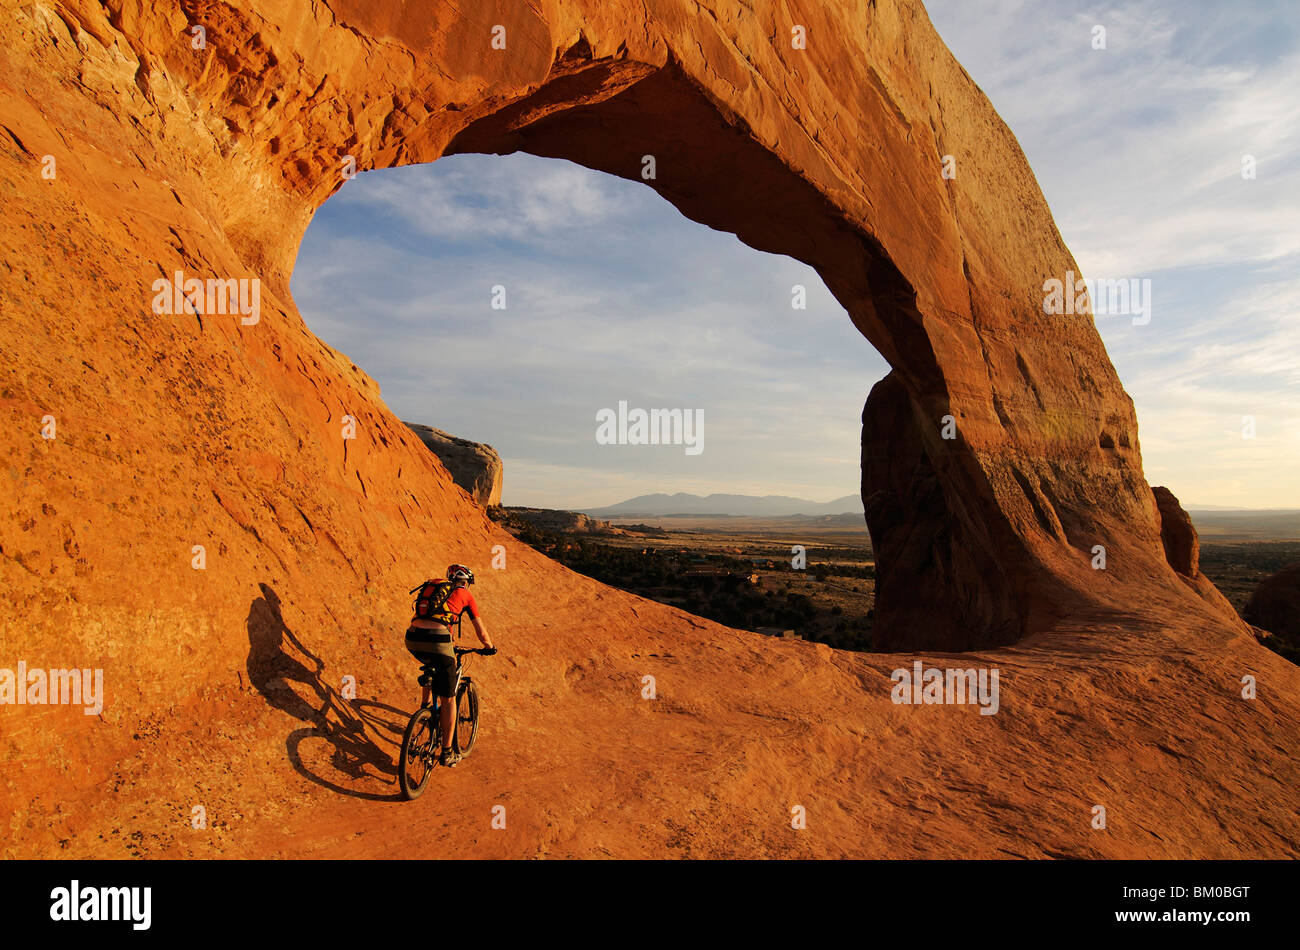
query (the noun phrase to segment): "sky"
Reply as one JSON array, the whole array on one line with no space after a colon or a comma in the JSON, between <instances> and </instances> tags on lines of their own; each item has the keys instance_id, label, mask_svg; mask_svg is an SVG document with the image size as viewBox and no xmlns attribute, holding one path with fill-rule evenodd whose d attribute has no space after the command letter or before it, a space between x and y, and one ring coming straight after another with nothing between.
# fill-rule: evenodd
<instances>
[{"instance_id":1,"label":"sky","mask_svg":"<svg viewBox=\"0 0 1300 950\"><path fill-rule=\"evenodd\" d=\"M318 211L302 244L291 287L308 327L374 377L397 416L493 445L505 460L504 503L563 508L593 508L650 492L783 494L822 502L859 491L860 409L871 386L889 370L811 269L685 219L647 187L560 161L517 155L447 157L433 164L360 174ZM1145 470L1150 483L1168 485L1186 506L1300 507L1300 81L1300 3L1126 2L1095 4L1046 0L933 0L925 5L941 36L1016 135L1083 275L1151 281L1151 322L1098 315L1097 327L1137 409ZM598 444L596 414L623 401L631 409L672 408L702 414L703 451L689 454L682 445ZM791 310L793 285L807 287L807 310ZM493 286L505 288L504 309L493 309ZM1255 178L1242 178L1245 155L1254 156ZM1098 25L1105 28L1105 49L1093 49Z\"/></svg>"}]
</instances>

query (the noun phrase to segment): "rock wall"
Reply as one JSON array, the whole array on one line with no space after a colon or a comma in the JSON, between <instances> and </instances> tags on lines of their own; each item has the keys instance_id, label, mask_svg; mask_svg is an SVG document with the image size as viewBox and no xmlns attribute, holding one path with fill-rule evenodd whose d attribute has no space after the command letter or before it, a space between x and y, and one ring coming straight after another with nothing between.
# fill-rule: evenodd
<instances>
[{"instance_id":1,"label":"rock wall","mask_svg":"<svg viewBox=\"0 0 1300 950\"><path fill-rule=\"evenodd\" d=\"M1288 565L1263 580L1252 594L1242 612L1244 619L1251 624L1279 638L1284 644L1279 651L1294 662L1300 663L1300 563Z\"/></svg>"},{"instance_id":2,"label":"rock wall","mask_svg":"<svg viewBox=\"0 0 1300 950\"><path fill-rule=\"evenodd\" d=\"M427 425L405 422L451 474L453 481L467 492L480 506L487 507L500 504L503 479L503 466L500 456L491 446L464 439Z\"/></svg>"}]
</instances>

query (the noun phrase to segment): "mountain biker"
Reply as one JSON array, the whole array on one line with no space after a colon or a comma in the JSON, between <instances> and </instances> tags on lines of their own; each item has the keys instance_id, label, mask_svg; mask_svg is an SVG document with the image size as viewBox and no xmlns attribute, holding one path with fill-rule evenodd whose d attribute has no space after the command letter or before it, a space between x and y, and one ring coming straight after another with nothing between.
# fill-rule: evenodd
<instances>
[{"instance_id":1,"label":"mountain biker","mask_svg":"<svg viewBox=\"0 0 1300 950\"><path fill-rule=\"evenodd\" d=\"M428 618L413 617L405 636L406 647L419 661L433 669L432 690L438 696L442 739L441 762L444 766L454 766L461 757L452 747L455 699L453 695L457 676L457 661L452 642L451 625L457 624L462 613L468 613L486 655L495 654L496 650L481 619L476 601L466 588L475 582L473 572L463 564L453 564L447 567L445 581L440 578L435 583L451 583L454 588L437 611ZM428 704L430 685L423 685L422 704Z\"/></svg>"}]
</instances>

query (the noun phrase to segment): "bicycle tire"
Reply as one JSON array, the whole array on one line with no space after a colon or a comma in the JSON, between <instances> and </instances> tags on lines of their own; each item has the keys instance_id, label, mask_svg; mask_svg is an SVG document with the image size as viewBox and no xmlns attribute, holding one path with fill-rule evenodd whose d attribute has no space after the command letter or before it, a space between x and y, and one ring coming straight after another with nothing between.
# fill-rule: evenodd
<instances>
[{"instance_id":1,"label":"bicycle tire","mask_svg":"<svg viewBox=\"0 0 1300 950\"><path fill-rule=\"evenodd\" d=\"M439 724L428 707L422 707L412 715L404 733L398 765L398 777L403 798L409 801L414 800L423 793L435 768L434 760L430 757L429 748L440 751L440 731ZM411 766L424 766L424 773L417 779L411 775ZM428 736L428 746L417 742L422 728Z\"/></svg>"},{"instance_id":2,"label":"bicycle tire","mask_svg":"<svg viewBox=\"0 0 1300 950\"><path fill-rule=\"evenodd\" d=\"M460 755L465 756L469 754L475 743L477 736L479 716L479 706L476 688L472 681L464 684L457 694L455 734L454 739L456 748ZM468 727L468 738L464 733Z\"/></svg>"}]
</instances>

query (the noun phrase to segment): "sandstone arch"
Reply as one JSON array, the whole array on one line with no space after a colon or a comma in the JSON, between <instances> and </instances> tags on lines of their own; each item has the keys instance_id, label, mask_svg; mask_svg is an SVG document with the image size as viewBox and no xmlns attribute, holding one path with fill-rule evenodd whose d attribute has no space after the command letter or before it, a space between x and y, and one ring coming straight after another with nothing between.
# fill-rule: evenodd
<instances>
[{"instance_id":1,"label":"sandstone arch","mask_svg":"<svg viewBox=\"0 0 1300 950\"><path fill-rule=\"evenodd\" d=\"M1162 519L1142 476L1135 415L1090 319L1047 317L1040 306L1043 280L1077 270L1014 140L964 73L955 78L951 61L917 8L878 11L873 4L865 32L927 45L947 97L919 98L920 77L881 74L872 64L852 92L870 99L855 131L871 143L866 160L850 171L833 159L835 145L855 160L854 141L835 141L820 116L786 145L782 117L764 108L755 121L735 99L735 70L749 70L762 102L761 77L742 42L719 43L693 60L671 44L640 61L624 42L593 45L583 31L554 57L541 84L512 100L457 107L470 121L450 124L451 138L396 142L397 162L420 162L446 153L527 151L648 183L687 216L767 252L785 254L812 265L894 370L863 411L863 493L879 557L878 640L885 648L973 648L1014 642L1073 609L1124 606L1138 584L1173 582L1159 539ZM1125 579L1116 585L1090 566L1096 544L1118 559ZM959 150L963 172L951 180L938 177L949 143ZM774 42L775 60L797 76L800 66ZM938 437L945 416L959 421L956 441ZM653 180L642 174L646 155L656 160ZM822 56L853 56L848 43ZM1223 601L1208 590L1204 596L1221 611ZM729 25L747 25L742 9Z\"/></svg>"},{"instance_id":2,"label":"sandstone arch","mask_svg":"<svg viewBox=\"0 0 1300 950\"><path fill-rule=\"evenodd\" d=\"M688 216L763 250L790 255L814 266L858 326L894 368L864 409L863 492L881 561L878 622L888 647L970 647L1012 642L1070 611L1125 607L1141 584L1184 594L1162 553L1159 512L1142 475L1135 415L1089 318L1042 313L1042 282L1076 268L1011 134L935 35L919 3L870 3L852 12L809 11L807 50L786 49L784 14L727 4L651 3L643 23L585 3L489 4L472 13L436 4L426 12L359 0L334 0L305 14L284 5L186 1L149 7L37 6L25 22L38 56L57 63L75 42L87 97L107 108L129 104L137 131L154 149L132 148L146 179L166 181L178 204L202 218L199 232L165 239L193 264L260 275L296 326L286 287L297 245L313 210L343 183L337 165L348 154L363 168L429 161L454 152L523 150L638 179L644 155L654 155L658 174L649 184ZM1110 570L1090 569L1095 544L1107 548ZM195 22L205 27L206 49L195 50L188 31ZM505 27L506 50L492 49L492 27ZM939 176L945 155L955 156L956 177ZM942 418L956 422L956 439L940 438Z\"/></svg>"},{"instance_id":3,"label":"sandstone arch","mask_svg":"<svg viewBox=\"0 0 1300 950\"><path fill-rule=\"evenodd\" d=\"M914 718L904 730L887 694L893 658L753 639L568 574L524 547L508 547L510 570L480 576L515 660L491 668L498 759L446 803L453 812L509 785L530 807L511 811L516 838L486 836L434 811L413 822L462 854L666 854L688 837L697 855L1224 857L1295 854L1300 825L1284 790L1297 786L1295 669L1255 645L1195 571L1191 540L1171 498L1166 538L1183 575L1168 566L1156 503L1142 476L1134 413L1090 322L1041 315L1041 283L1072 265L1013 137L938 40L917 2L808 5L806 51L785 50L785 8L677 0L399 5L382 1L37 0L0 15L0 352L0 433L11 490L0 494L0 643L30 667L103 667L110 700L99 718L59 706L2 710L0 802L18 833L0 845L6 855L415 853L411 829L301 776L383 797L384 783L333 769L326 728L311 737L246 678L271 592L275 621L300 641L325 696L348 674L375 700L409 697L413 683L392 642L410 613L405 591L432 561L484 560L494 545L511 545L388 410L366 374L307 332L287 292L296 249L313 211L337 188L342 155L366 168L433 160L448 151L529 149L636 176L631 136L661 150L656 187L690 217L811 263L895 370L866 401L865 490L895 606L894 647L955 648L1022 642L970 661L1015 670L1007 717ZM261 320L150 313L151 282L172 271L263 280ZM1071 818L1096 790L1097 762L1128 813L1102 837ZM192 788L225 823L222 835L192 836L179 807ZM789 839L787 788L814 804L818 834ZM635 706L644 673L659 675L663 705ZM1261 701L1242 714L1241 671L1259 675ZM772 689L785 690L781 743L772 741ZM708 814L685 834L666 828L665 816ZM516 55L498 56L487 43L500 22ZM939 179L937 158L955 155L957 178ZM1106 572L1088 566L1094 544L1109 550ZM651 757L675 772L667 786L645 764ZM958 439L939 437L942 416L955 416ZM206 26L206 48L190 46L195 21ZM354 419L357 438L340 438L342 417ZM620 782L616 811L603 780Z\"/></svg>"}]
</instances>

